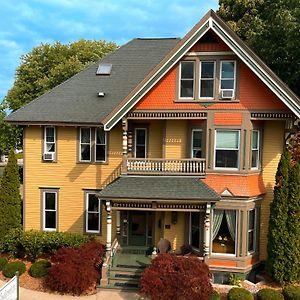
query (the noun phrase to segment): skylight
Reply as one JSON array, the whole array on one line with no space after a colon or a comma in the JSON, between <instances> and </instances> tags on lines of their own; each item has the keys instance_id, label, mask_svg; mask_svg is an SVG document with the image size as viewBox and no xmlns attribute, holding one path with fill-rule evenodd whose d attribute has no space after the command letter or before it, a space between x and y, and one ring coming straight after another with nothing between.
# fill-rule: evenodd
<instances>
[{"instance_id":1,"label":"skylight","mask_svg":"<svg viewBox=\"0 0 300 300\"><path fill-rule=\"evenodd\" d=\"M100 63L97 70L96 75L109 75L111 74L112 64L106 63Z\"/></svg>"}]
</instances>

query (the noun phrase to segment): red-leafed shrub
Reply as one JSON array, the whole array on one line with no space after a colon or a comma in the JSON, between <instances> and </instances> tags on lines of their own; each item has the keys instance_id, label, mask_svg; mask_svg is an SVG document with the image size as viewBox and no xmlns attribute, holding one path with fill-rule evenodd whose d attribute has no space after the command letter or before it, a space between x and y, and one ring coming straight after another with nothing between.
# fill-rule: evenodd
<instances>
[{"instance_id":1,"label":"red-leafed shrub","mask_svg":"<svg viewBox=\"0 0 300 300\"><path fill-rule=\"evenodd\" d=\"M46 286L52 290L64 293L70 293L79 295L95 285L99 277L98 267L101 264L104 253L104 246L98 242L92 241L76 249L74 248L62 248L58 250L51 260L53 264L51 268L49 268L47 278L46 276L45 282Z\"/></svg>"},{"instance_id":2,"label":"red-leafed shrub","mask_svg":"<svg viewBox=\"0 0 300 300\"><path fill-rule=\"evenodd\" d=\"M152 262L152 263L142 274L140 282L140 292L151 299L160 300L180 300L185 299L194 300L199 299L204 300L208 300L213 291L210 279L210 274L208 266L196 257L185 257L166 254L159 254Z\"/></svg>"}]
</instances>

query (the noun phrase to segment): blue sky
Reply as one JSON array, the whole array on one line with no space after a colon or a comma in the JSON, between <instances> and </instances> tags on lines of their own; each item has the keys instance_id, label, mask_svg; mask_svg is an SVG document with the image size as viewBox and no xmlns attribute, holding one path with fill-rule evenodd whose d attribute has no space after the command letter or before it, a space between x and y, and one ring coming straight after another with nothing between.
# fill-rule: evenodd
<instances>
[{"instance_id":1,"label":"blue sky","mask_svg":"<svg viewBox=\"0 0 300 300\"><path fill-rule=\"evenodd\" d=\"M100 0L3 0L1 4L0 17L0 103L6 94L9 88L13 85L15 70L20 63L20 56L28 52L34 47L44 43L52 43L56 41L66 43L82 39L80 38L113 41L120 45L135 37L182 37L196 24L208 10L218 8L218 0Z\"/></svg>"}]
</instances>

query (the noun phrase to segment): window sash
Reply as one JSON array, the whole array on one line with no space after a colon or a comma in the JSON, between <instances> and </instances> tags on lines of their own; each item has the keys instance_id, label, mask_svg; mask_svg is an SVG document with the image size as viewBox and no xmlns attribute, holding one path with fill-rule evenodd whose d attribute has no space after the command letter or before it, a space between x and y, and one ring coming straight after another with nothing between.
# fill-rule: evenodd
<instances>
[{"instance_id":1,"label":"window sash","mask_svg":"<svg viewBox=\"0 0 300 300\"><path fill-rule=\"evenodd\" d=\"M89 162L91 161L91 128L87 128L83 127L84 128L80 128L80 161L84 161ZM83 136L82 132L88 129L89 131L89 142L83 142L82 140ZM83 157L84 149L86 149L86 145L87 146L89 157L88 159L84 159Z\"/></svg>"},{"instance_id":2,"label":"window sash","mask_svg":"<svg viewBox=\"0 0 300 300\"><path fill-rule=\"evenodd\" d=\"M147 129L145 128L135 128L135 151L134 151L136 159L137 158L146 158L147 154ZM144 139L143 143L138 143L138 132L140 131L144 131ZM140 155L140 153L143 153L143 155Z\"/></svg>"},{"instance_id":3,"label":"window sash","mask_svg":"<svg viewBox=\"0 0 300 300\"><path fill-rule=\"evenodd\" d=\"M220 90L224 90L231 89L235 91L236 81L236 61L221 61L220 72ZM233 73L231 77L224 76L224 71L223 71L225 67L224 66L229 63L233 63ZM228 82L230 85L231 86L228 86ZM230 83L231 81L232 83L231 85Z\"/></svg>"},{"instance_id":4,"label":"window sash","mask_svg":"<svg viewBox=\"0 0 300 300\"><path fill-rule=\"evenodd\" d=\"M202 98L214 98L215 82L215 76L216 62L214 61L201 61L200 64L200 78L199 97ZM204 74L202 74L203 65L206 64L210 64L208 63L213 64L213 73L212 77L203 77ZM202 94L203 90L203 86L208 82L212 82L212 94L207 96Z\"/></svg>"},{"instance_id":5,"label":"window sash","mask_svg":"<svg viewBox=\"0 0 300 300\"><path fill-rule=\"evenodd\" d=\"M199 158L203 157L202 156L202 129L192 129L191 146L191 157L193 158L197 158L197 154L199 150L201 154ZM195 137L196 133L200 133L200 143L201 143L200 147L194 145L195 141Z\"/></svg>"},{"instance_id":6,"label":"window sash","mask_svg":"<svg viewBox=\"0 0 300 300\"><path fill-rule=\"evenodd\" d=\"M57 229L57 192L44 191L43 194L43 230L48 231L56 231ZM54 209L46 208L46 202L47 194L54 194L55 196L55 207ZM55 227L48 227L47 224L47 215L55 213Z\"/></svg>"},{"instance_id":7,"label":"window sash","mask_svg":"<svg viewBox=\"0 0 300 300\"><path fill-rule=\"evenodd\" d=\"M251 148L251 168L253 169L257 169L259 168L260 160L260 131L258 130L254 130L252 131ZM254 138L255 134L257 138L256 141L257 142L254 142ZM256 147L255 145L256 143Z\"/></svg>"},{"instance_id":8,"label":"window sash","mask_svg":"<svg viewBox=\"0 0 300 300\"><path fill-rule=\"evenodd\" d=\"M56 136L55 127L51 126L48 126L44 128L44 153L55 153L56 151ZM53 129L53 135L49 135L49 129Z\"/></svg>"},{"instance_id":9,"label":"window sash","mask_svg":"<svg viewBox=\"0 0 300 300\"><path fill-rule=\"evenodd\" d=\"M248 253L254 252L256 249L256 232L255 225L257 222L257 210L255 209L251 209L253 210L248 211L248 234L247 249ZM250 225L250 219L251 221L250 214L253 213L253 227L251 223ZM251 240L251 244L250 242Z\"/></svg>"},{"instance_id":10,"label":"window sash","mask_svg":"<svg viewBox=\"0 0 300 300\"><path fill-rule=\"evenodd\" d=\"M86 193L86 218L85 231L88 233L100 233L101 215L101 202L98 198L98 206L97 210L89 210L90 202L91 199L90 196L94 196L96 194L94 193ZM93 216L96 215L98 216L98 226L97 230L91 229L89 229L89 216Z\"/></svg>"},{"instance_id":11,"label":"window sash","mask_svg":"<svg viewBox=\"0 0 300 300\"><path fill-rule=\"evenodd\" d=\"M96 128L95 131L95 161L98 162L106 162L107 158L106 159L107 151L107 134L104 130L103 128ZM101 136L100 134L100 139L98 134L99 132L104 135ZM100 155L104 158L103 159L99 159L99 155ZM102 151L102 156L101 154ZM97 158L98 156L98 160Z\"/></svg>"},{"instance_id":12,"label":"window sash","mask_svg":"<svg viewBox=\"0 0 300 300\"><path fill-rule=\"evenodd\" d=\"M193 61L182 61L180 64L180 76L179 83L180 81L179 90L179 97L182 98L192 99L194 98L195 90L195 82L194 84L195 78L195 62ZM189 64L193 66L193 76L190 78L184 78L183 75L183 65L189 65ZM187 93L188 89L192 89L192 95L183 95L184 89L186 89L185 93L186 91ZM189 87L190 86L186 86L186 83L192 85ZM185 87L184 86L185 84Z\"/></svg>"},{"instance_id":13,"label":"window sash","mask_svg":"<svg viewBox=\"0 0 300 300\"><path fill-rule=\"evenodd\" d=\"M215 162L214 164L215 168L238 169L239 167L240 145L240 130L218 130L218 128L215 132ZM220 133L226 133L224 132L229 133L231 132L236 133L236 141L228 139L227 144L227 146L221 143L224 143L224 140L219 139L220 137ZM231 143L232 141L235 145L230 145ZM217 144L220 142L221 146Z\"/></svg>"}]
</instances>

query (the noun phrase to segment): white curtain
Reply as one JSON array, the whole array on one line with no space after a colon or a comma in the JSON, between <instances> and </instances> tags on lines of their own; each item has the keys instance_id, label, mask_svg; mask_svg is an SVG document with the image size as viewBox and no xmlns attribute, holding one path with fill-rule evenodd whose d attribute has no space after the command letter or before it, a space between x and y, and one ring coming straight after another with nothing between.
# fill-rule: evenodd
<instances>
[{"instance_id":1,"label":"white curtain","mask_svg":"<svg viewBox=\"0 0 300 300\"><path fill-rule=\"evenodd\" d=\"M230 234L233 241L235 241L235 237L236 223L236 211L232 210L227 210L225 211L226 219L227 223Z\"/></svg>"},{"instance_id":2,"label":"white curtain","mask_svg":"<svg viewBox=\"0 0 300 300\"><path fill-rule=\"evenodd\" d=\"M212 239L213 241L216 237L219 231L222 221L224 213L224 210L214 210L213 213L213 235Z\"/></svg>"}]
</instances>

